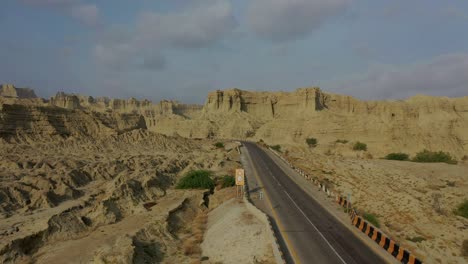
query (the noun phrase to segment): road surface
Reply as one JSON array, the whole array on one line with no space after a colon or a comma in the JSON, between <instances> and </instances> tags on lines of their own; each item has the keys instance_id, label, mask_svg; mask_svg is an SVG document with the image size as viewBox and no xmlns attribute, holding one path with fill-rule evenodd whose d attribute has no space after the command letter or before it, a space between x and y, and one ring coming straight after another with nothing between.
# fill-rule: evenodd
<instances>
[{"instance_id":1,"label":"road surface","mask_svg":"<svg viewBox=\"0 0 468 264\"><path fill-rule=\"evenodd\" d=\"M264 210L270 217L274 219L276 232L281 232L281 244L287 248L286 259L288 263L334 263L339 264L388 263L367 245L323 207L292 180L265 151L254 143L248 142L242 142L248 152L252 173L260 185L255 189L262 189L265 202L270 204L269 210Z\"/></svg>"}]
</instances>

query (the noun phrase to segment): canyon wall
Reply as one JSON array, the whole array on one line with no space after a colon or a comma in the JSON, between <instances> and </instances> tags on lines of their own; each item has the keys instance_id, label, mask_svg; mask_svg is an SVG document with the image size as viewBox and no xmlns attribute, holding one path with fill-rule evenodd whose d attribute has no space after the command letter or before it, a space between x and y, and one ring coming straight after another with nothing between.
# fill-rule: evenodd
<instances>
[{"instance_id":1,"label":"canyon wall","mask_svg":"<svg viewBox=\"0 0 468 264\"><path fill-rule=\"evenodd\" d=\"M447 151L459 159L468 154L468 97L452 98L445 97L417 96L404 100L384 101L364 101L348 96L322 92L318 87L298 89L292 92L267 92L245 91L238 89L220 90L209 93L204 105L188 105L166 100L156 103L147 100L98 98L87 96L59 93L48 100L12 98L0 97L0 132L4 135L12 135L20 131L41 131L45 133L71 134L88 133L93 134L108 133L107 127L116 133L135 128L142 128L168 135L178 135L189 138L229 138L253 140L263 140L269 144L306 146L305 139L311 137L318 138L317 152L327 153L336 151L336 141L340 139L352 142L360 141L368 144L368 152L371 156L380 157L391 152L405 152L413 154L424 149ZM71 132L64 132L63 126L72 127ZM82 122L80 128L73 122ZM348 146L342 152L346 152L352 147ZM44 123L53 124L51 128Z\"/></svg>"},{"instance_id":2,"label":"canyon wall","mask_svg":"<svg viewBox=\"0 0 468 264\"><path fill-rule=\"evenodd\" d=\"M190 120L173 120L172 124L165 118L159 121L164 124L164 129L155 129L160 132L170 134L176 132L183 136L193 136L194 126L198 127L203 137L240 138L254 140L263 140L270 144L305 145L305 139L309 137L317 138L320 142L317 151L327 152L334 148L338 139L354 142L361 141L368 144L370 154L380 157L389 153L402 151L413 154L424 149L447 151L460 158L468 154L468 97L455 98L426 96L420 95L403 100L385 101L362 101L349 96L325 93L318 88L302 88L292 92L256 92L234 89L209 93L201 114Z\"/></svg>"}]
</instances>

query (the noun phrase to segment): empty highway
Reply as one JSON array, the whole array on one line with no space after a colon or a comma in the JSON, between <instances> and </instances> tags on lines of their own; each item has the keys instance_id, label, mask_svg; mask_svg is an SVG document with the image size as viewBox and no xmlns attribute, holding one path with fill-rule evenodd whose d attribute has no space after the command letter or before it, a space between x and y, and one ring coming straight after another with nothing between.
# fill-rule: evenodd
<instances>
[{"instance_id":1,"label":"empty highway","mask_svg":"<svg viewBox=\"0 0 468 264\"><path fill-rule=\"evenodd\" d=\"M252 175L245 175L249 177L255 177L258 184L255 189L261 189L266 195L263 201L257 200L253 203L263 203L268 204L269 209L258 207L274 219L276 232L281 234L282 244L287 247L286 257L287 263L334 263L338 264L387 263L384 259L361 240L341 222L296 184L270 156L261 148L254 143L243 142L244 150L248 150L248 161L250 169Z\"/></svg>"}]
</instances>

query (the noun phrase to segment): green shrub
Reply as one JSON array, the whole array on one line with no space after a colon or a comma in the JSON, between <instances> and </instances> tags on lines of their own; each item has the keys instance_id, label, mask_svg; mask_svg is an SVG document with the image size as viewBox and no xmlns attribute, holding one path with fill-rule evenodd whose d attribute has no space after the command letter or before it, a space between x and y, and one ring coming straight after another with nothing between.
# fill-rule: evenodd
<instances>
[{"instance_id":1,"label":"green shrub","mask_svg":"<svg viewBox=\"0 0 468 264\"><path fill-rule=\"evenodd\" d=\"M345 144L349 142L348 140L342 140L338 139L337 141L336 139L336 143L340 143Z\"/></svg>"},{"instance_id":2,"label":"green shrub","mask_svg":"<svg viewBox=\"0 0 468 264\"><path fill-rule=\"evenodd\" d=\"M468 200L466 200L458 206L454 211L455 214L463 217L468 218Z\"/></svg>"},{"instance_id":3,"label":"green shrub","mask_svg":"<svg viewBox=\"0 0 468 264\"><path fill-rule=\"evenodd\" d=\"M224 148L224 144L221 142L216 142L214 145L215 147L220 148Z\"/></svg>"},{"instance_id":4,"label":"green shrub","mask_svg":"<svg viewBox=\"0 0 468 264\"><path fill-rule=\"evenodd\" d=\"M309 146L314 147L316 146L318 142L316 138L308 138L307 137L306 142Z\"/></svg>"},{"instance_id":5,"label":"green shrub","mask_svg":"<svg viewBox=\"0 0 468 264\"><path fill-rule=\"evenodd\" d=\"M353 150L364 151L368 150L367 149L367 145L364 143L358 141L358 142L355 143L353 147Z\"/></svg>"},{"instance_id":6,"label":"green shrub","mask_svg":"<svg viewBox=\"0 0 468 264\"><path fill-rule=\"evenodd\" d=\"M457 161L448 153L440 151L436 152L429 151L427 150L423 150L422 152L418 152L414 158L413 159L414 162L442 162L450 164L457 164Z\"/></svg>"},{"instance_id":7,"label":"green shrub","mask_svg":"<svg viewBox=\"0 0 468 264\"><path fill-rule=\"evenodd\" d=\"M380 227L380 224L378 219L376 215L369 213L364 213L363 216L363 218L373 225L378 228Z\"/></svg>"},{"instance_id":8,"label":"green shrub","mask_svg":"<svg viewBox=\"0 0 468 264\"><path fill-rule=\"evenodd\" d=\"M411 237L411 238L409 237L405 238L409 241L411 241L415 243L418 243L426 240L425 238L420 236L415 236L417 237Z\"/></svg>"},{"instance_id":9,"label":"green shrub","mask_svg":"<svg viewBox=\"0 0 468 264\"><path fill-rule=\"evenodd\" d=\"M274 150L277 150L275 151L281 152L281 146L279 145L271 145L273 146L269 146Z\"/></svg>"},{"instance_id":10,"label":"green shrub","mask_svg":"<svg viewBox=\"0 0 468 264\"><path fill-rule=\"evenodd\" d=\"M230 187L235 185L235 178L233 176L227 175L223 177L221 181L221 187L224 188Z\"/></svg>"},{"instance_id":11,"label":"green shrub","mask_svg":"<svg viewBox=\"0 0 468 264\"><path fill-rule=\"evenodd\" d=\"M176 187L178 189L209 189L214 188L214 182L211 178L211 173L210 171L202 170L194 170L196 171L191 171L186 174L178 183Z\"/></svg>"},{"instance_id":12,"label":"green shrub","mask_svg":"<svg viewBox=\"0 0 468 264\"><path fill-rule=\"evenodd\" d=\"M409 155L405 153L391 153L387 155L386 154L385 159L390 160L399 160L404 161L409 160Z\"/></svg>"}]
</instances>

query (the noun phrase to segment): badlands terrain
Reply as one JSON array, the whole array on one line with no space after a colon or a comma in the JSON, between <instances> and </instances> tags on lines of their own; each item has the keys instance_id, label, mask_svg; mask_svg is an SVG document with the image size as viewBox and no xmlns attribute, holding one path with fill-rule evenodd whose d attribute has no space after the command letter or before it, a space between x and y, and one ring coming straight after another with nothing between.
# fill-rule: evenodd
<instances>
[{"instance_id":1,"label":"badlands terrain","mask_svg":"<svg viewBox=\"0 0 468 264\"><path fill-rule=\"evenodd\" d=\"M151 102L147 100L99 98L61 93L47 100L36 97L33 90L4 85L0 91L0 237L0 261L58 262L72 258L91 262L112 263L119 259L126 263L147 261L173 263L189 263L207 255L213 261L219 258L210 245L220 245L212 240L216 235L216 219L240 212L227 189L208 196L205 190L182 191L174 189L174 183L187 172L194 169L209 169L219 176L229 174L240 165L236 144L229 139L262 141L269 145L280 145L282 151L294 164L323 181L329 182L330 187L345 195L350 193L352 201L359 211L375 214L380 221L382 230L404 246L412 250L427 263L466 263L468 253L462 249L468 238L468 219L455 215L452 211L468 197L468 97L455 98L419 96L397 101L362 101L349 96L326 93L318 88L303 88L290 92L255 92L233 89L209 93L204 105L188 105L173 101ZM458 161L457 165L441 163L420 163L380 159L391 152L404 152L413 156L424 149L448 152ZM207 222L204 242L193 252L184 251L190 237L205 231L197 225ZM367 143L367 151L354 151L353 144L358 141ZM266 263L271 262L271 252L264 247L260 259ZM316 147L309 147L305 140L312 137L318 140ZM225 148L215 148L214 143L226 139Z\"/></svg>"}]
</instances>

